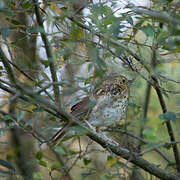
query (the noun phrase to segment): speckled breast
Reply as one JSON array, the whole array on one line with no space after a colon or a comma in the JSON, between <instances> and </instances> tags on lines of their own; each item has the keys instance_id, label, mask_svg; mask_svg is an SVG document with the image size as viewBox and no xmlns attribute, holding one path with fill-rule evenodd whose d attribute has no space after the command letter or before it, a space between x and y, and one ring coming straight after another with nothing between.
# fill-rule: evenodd
<instances>
[{"instance_id":1,"label":"speckled breast","mask_svg":"<svg viewBox=\"0 0 180 180\"><path fill-rule=\"evenodd\" d=\"M117 122L121 120L127 109L128 103L128 95L127 93L116 96L100 96L98 99L96 104L89 115L89 122L94 126L107 126Z\"/></svg>"}]
</instances>

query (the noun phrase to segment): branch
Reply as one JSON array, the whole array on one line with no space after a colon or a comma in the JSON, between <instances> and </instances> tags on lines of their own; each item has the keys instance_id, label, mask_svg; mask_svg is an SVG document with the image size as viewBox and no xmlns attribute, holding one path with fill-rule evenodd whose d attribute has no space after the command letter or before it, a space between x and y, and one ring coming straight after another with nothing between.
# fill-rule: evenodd
<instances>
[{"instance_id":1,"label":"branch","mask_svg":"<svg viewBox=\"0 0 180 180\"><path fill-rule=\"evenodd\" d=\"M169 16L166 12L162 11L163 12L158 12L150 10L140 7L135 6L131 4L131 5L126 6L131 9L134 12L138 14L144 14L149 16L152 17L156 18L162 21L172 25L180 25L180 21L175 19L175 18Z\"/></svg>"},{"instance_id":2,"label":"branch","mask_svg":"<svg viewBox=\"0 0 180 180\"><path fill-rule=\"evenodd\" d=\"M156 92L158 96L159 101L162 109L163 113L166 113L167 112L167 108L162 94L159 88L155 87ZM180 159L178 149L177 144L174 144L173 146L173 150L176 163L177 171L180 172ZM171 142L175 142L176 141L175 138L171 124L171 122L170 121L166 121L166 125L170 139ZM156 81L157 85L158 83L158 82L156 78L154 77L153 76L153 80Z\"/></svg>"},{"instance_id":3,"label":"branch","mask_svg":"<svg viewBox=\"0 0 180 180\"><path fill-rule=\"evenodd\" d=\"M150 143L146 141L141 137L137 136L132 132L126 131L128 130L124 130L117 128L111 128L113 129L109 128L107 128L103 130L103 131L107 132L105 131L111 132L115 132L128 135L129 136L135 139L136 139L142 143L139 144L143 143L144 144L148 144ZM162 152L155 148L154 151L155 151L159 154L161 155L159 156L163 156L161 157L169 163L170 161L166 156L166 155L162 153Z\"/></svg>"},{"instance_id":4,"label":"branch","mask_svg":"<svg viewBox=\"0 0 180 180\"><path fill-rule=\"evenodd\" d=\"M38 137L42 136L34 130L33 130L31 126L26 126L24 121L22 120L19 122L16 117L12 114L4 112L5 111L0 110L0 114L2 114L4 116L8 115L9 117L10 115L9 120L13 121L16 125L22 129L24 129L22 130L29 134L40 142L43 143L43 139L42 141L41 138Z\"/></svg>"},{"instance_id":5,"label":"branch","mask_svg":"<svg viewBox=\"0 0 180 180\"><path fill-rule=\"evenodd\" d=\"M165 147L174 146L172 145L180 143L180 141L175 141L177 142L169 142L171 143L167 142L163 144L158 145L154 147L150 148L147 150L138 154L138 156L141 156L145 154L146 153L156 150L161 147Z\"/></svg>"},{"instance_id":6,"label":"branch","mask_svg":"<svg viewBox=\"0 0 180 180\"><path fill-rule=\"evenodd\" d=\"M150 76L153 82L150 82L150 83L154 88L155 89L158 96L159 100L163 113L165 113L167 112L167 108L162 94L160 89L162 88L160 87L156 77L153 77L153 76L148 68L145 64L145 61L135 53L128 48L126 46L119 42L112 39L108 39L103 36L103 35L99 33L94 31L93 29L86 25L79 22L73 17L69 17L67 18L74 22L79 26L93 33L100 38L106 41L107 41L113 45L114 45L123 49L124 50L133 57L135 58L135 60L139 62L146 69ZM176 144L173 145L173 150L177 167L177 171L180 172L180 161L178 149ZM173 129L172 129L170 121L167 121L166 124L168 131L171 142L175 142L176 141L174 136ZM141 74L140 73L141 77L142 77L148 82L146 78Z\"/></svg>"},{"instance_id":7,"label":"branch","mask_svg":"<svg viewBox=\"0 0 180 180\"><path fill-rule=\"evenodd\" d=\"M68 180L73 180L73 179L70 174L68 168L66 164L62 158L54 149L50 148L51 150L55 155L57 159L61 165L65 174L65 176L69 177L68 178Z\"/></svg>"},{"instance_id":8,"label":"branch","mask_svg":"<svg viewBox=\"0 0 180 180\"><path fill-rule=\"evenodd\" d=\"M50 44L47 37L45 33L45 29L44 28L42 19L40 14L38 2L37 0L33 0L34 5L35 9L35 12L38 24L42 29L42 31L40 32L42 40L45 46L47 56L49 63L51 75L53 82L58 82L57 73L56 75L56 70L54 62L52 53ZM54 90L54 94L56 102L60 107L61 105L61 100L60 93L58 85L54 84L53 86Z\"/></svg>"},{"instance_id":9,"label":"branch","mask_svg":"<svg viewBox=\"0 0 180 180\"><path fill-rule=\"evenodd\" d=\"M130 161L139 167L150 173L155 176L165 180L176 180L180 179L178 177L163 170L151 163L140 157L137 157L136 154L129 152L127 149L121 148L119 144L107 138L106 136L99 134L85 126L82 122L76 119L75 117L68 113L62 108L60 108L50 102L45 98L35 93L31 90L25 88L20 86L17 87L22 93L27 95L33 99L36 99L42 107L47 107L43 109L49 113L53 112L53 113L57 118L62 119L65 121L68 121L80 126L86 130L87 132L87 136L99 144L103 147L108 149L110 150L118 156ZM1 84L0 83L0 88L5 89L3 90L7 89ZM8 87L9 92L11 92L14 91L9 88ZM30 100L23 97L25 96L21 97L25 100Z\"/></svg>"},{"instance_id":10,"label":"branch","mask_svg":"<svg viewBox=\"0 0 180 180\"><path fill-rule=\"evenodd\" d=\"M10 82L15 85L17 81L17 80L13 71L9 63L8 64L8 60L3 51L1 47L0 48L0 59L1 59L4 66L7 72Z\"/></svg>"},{"instance_id":11,"label":"branch","mask_svg":"<svg viewBox=\"0 0 180 180\"><path fill-rule=\"evenodd\" d=\"M157 78L152 76L152 78L157 85L155 86L154 87L158 96L158 97L163 113L166 113L167 111L167 109L165 101L161 91L158 87L159 86ZM178 149L177 144L173 144L173 151L176 164L176 168L178 172L179 174L180 172L180 160L179 153ZM165 121L169 137L171 142L175 142L176 140L175 141L175 136L172 128L171 123L170 121ZM153 68L157 67L156 66L156 52L157 51L153 50L152 65ZM153 48L155 49L157 47ZM156 46L158 45L154 45Z\"/></svg>"}]
</instances>

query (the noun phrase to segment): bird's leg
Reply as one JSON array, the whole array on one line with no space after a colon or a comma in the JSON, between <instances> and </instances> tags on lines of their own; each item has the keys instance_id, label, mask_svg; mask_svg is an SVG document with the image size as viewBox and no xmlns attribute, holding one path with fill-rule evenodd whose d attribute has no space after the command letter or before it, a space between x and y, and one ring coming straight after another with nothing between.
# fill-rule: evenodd
<instances>
[{"instance_id":1,"label":"bird's leg","mask_svg":"<svg viewBox=\"0 0 180 180\"><path fill-rule=\"evenodd\" d=\"M84 120L84 121L88 127L94 131L96 131L96 128L91 125L87 120Z\"/></svg>"}]
</instances>

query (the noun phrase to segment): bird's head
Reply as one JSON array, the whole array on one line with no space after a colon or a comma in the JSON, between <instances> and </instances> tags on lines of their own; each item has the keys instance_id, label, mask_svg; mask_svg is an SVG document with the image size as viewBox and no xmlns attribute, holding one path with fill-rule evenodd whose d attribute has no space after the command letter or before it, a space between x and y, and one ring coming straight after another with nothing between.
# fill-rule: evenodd
<instances>
[{"instance_id":1,"label":"bird's head","mask_svg":"<svg viewBox=\"0 0 180 180\"><path fill-rule=\"evenodd\" d=\"M96 94L97 96L102 95L115 96L120 95L127 91L128 89L128 79L124 76L120 75L116 75L114 76L109 76L106 78L104 80L100 86L100 87L96 89Z\"/></svg>"}]
</instances>

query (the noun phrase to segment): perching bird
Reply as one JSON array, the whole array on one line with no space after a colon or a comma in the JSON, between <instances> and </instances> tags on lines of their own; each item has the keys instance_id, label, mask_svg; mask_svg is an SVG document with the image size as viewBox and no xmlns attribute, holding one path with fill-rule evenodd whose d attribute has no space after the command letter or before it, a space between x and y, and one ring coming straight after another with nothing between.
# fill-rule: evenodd
<instances>
[{"instance_id":1,"label":"perching bird","mask_svg":"<svg viewBox=\"0 0 180 180\"><path fill-rule=\"evenodd\" d=\"M126 112L128 104L128 82L127 78L121 75L111 75L107 77L106 77L103 81L99 86L100 87L95 88L91 95L82 99L82 100L73 106L72 106L71 110L71 114L78 118L87 120L90 125L100 128L101 127L105 127L113 124L120 121ZM57 144L57 140L58 142L63 137L66 132L65 127L58 132L54 135L50 143L51 144Z\"/></svg>"}]
</instances>

